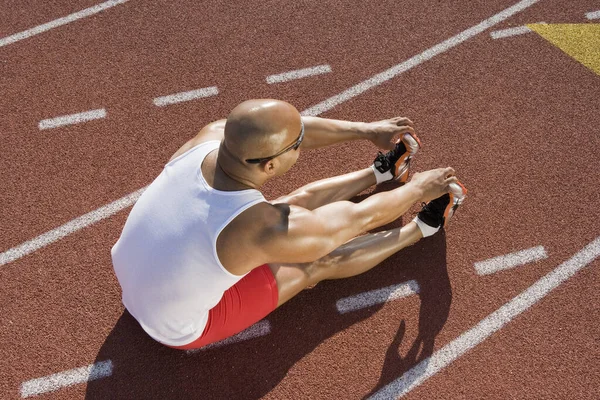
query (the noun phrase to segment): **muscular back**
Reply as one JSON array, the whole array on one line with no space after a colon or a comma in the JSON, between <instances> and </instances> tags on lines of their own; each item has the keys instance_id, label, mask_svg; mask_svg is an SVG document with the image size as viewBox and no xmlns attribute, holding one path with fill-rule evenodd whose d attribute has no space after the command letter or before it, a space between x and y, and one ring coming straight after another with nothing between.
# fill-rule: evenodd
<instances>
[{"instance_id":1,"label":"muscular back","mask_svg":"<svg viewBox=\"0 0 600 400\"><path fill-rule=\"evenodd\" d=\"M261 203L250 208L242 213L228 224L218 237L217 244L217 253L222 264L231 274L242 275L264 263L260 253L260 233L269 219L277 218L272 205L265 203ZM218 190L229 191L242 190L246 188L236 182L232 182L217 165L217 150L207 156L201 167L203 176L210 186ZM224 129L226 120L219 120L207 125L193 138L187 142L172 156L170 161L192 148L202 143L213 140L223 141Z\"/></svg>"}]
</instances>

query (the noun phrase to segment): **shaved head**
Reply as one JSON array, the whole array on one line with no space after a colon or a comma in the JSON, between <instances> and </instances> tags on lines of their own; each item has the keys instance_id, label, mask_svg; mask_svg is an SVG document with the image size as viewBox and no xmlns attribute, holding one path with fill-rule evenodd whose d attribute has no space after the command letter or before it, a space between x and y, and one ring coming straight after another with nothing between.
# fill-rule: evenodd
<instances>
[{"instance_id":1,"label":"shaved head","mask_svg":"<svg viewBox=\"0 0 600 400\"><path fill-rule=\"evenodd\" d=\"M271 99L256 99L246 101L235 107L230 113L227 118L224 135L225 146L239 161L249 158L261 158L273 155L294 141L299 135L301 128L301 117L296 108L287 102Z\"/></svg>"}]
</instances>

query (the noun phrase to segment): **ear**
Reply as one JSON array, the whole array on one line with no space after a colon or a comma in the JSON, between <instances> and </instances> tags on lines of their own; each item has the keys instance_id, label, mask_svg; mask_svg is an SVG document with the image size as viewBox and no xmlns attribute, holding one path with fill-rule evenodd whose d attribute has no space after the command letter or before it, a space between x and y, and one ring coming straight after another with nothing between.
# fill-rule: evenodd
<instances>
[{"instance_id":1,"label":"ear","mask_svg":"<svg viewBox=\"0 0 600 400\"><path fill-rule=\"evenodd\" d=\"M276 173L278 166L279 162L275 159L271 159L271 160L265 162L263 166L263 172L270 177L271 177L277 174Z\"/></svg>"}]
</instances>

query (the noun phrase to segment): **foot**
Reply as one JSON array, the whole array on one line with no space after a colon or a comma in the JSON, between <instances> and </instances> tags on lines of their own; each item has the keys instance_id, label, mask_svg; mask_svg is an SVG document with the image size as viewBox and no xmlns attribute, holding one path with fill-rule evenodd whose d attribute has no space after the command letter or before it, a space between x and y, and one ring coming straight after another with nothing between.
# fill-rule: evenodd
<instances>
[{"instance_id":1,"label":"foot","mask_svg":"<svg viewBox=\"0 0 600 400\"><path fill-rule=\"evenodd\" d=\"M385 174L390 176L389 180L395 179L404 184L408 179L410 164L412 157L417 153L421 146L421 143L419 139L415 134L409 133L405 133L396 143L395 148L385 154L379 152L373 164L374 168L382 174Z\"/></svg>"},{"instance_id":2,"label":"foot","mask_svg":"<svg viewBox=\"0 0 600 400\"><path fill-rule=\"evenodd\" d=\"M427 203L418 214L415 221L421 230L424 237L430 236L438 231L442 226L445 228L456 211L464 200L468 190L459 182L449 184L449 193Z\"/></svg>"}]
</instances>

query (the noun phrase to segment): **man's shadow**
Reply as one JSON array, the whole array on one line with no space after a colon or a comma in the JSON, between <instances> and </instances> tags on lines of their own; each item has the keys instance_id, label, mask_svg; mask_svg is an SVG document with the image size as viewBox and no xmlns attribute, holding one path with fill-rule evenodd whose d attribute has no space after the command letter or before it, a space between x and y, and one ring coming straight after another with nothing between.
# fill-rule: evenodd
<instances>
[{"instance_id":1,"label":"man's shadow","mask_svg":"<svg viewBox=\"0 0 600 400\"><path fill-rule=\"evenodd\" d=\"M420 287L421 304L417 337L407 355L403 358L398 355L398 347L402 341L405 327L403 321L386 355L380 379L373 392L395 379L432 353L435 339L447 319L452 296L446 265L445 235L441 232L397 253L366 273L356 277L340 280L322 282L313 288L302 292L293 299L266 317L272 329L269 334L220 347L214 347L191 354L165 347L151 340L127 311L123 313L100 349L95 362L111 360L113 369L112 376L87 383L86 399L176 399L187 398L210 399L257 399L264 396L277 386L296 363L333 335L371 316L382 308L382 304L343 314L337 313L336 300L366 291L416 279ZM400 226L398 222L388 227Z\"/></svg>"},{"instance_id":2,"label":"man's shadow","mask_svg":"<svg viewBox=\"0 0 600 400\"><path fill-rule=\"evenodd\" d=\"M403 375L421 362L432 356L436 337L440 333L448 318L452 299L452 291L447 270L446 257L445 234L443 230L430 238L426 238L414 246L414 250L420 253L420 260L426 268L416 269L412 272L411 279L415 279L419 285L419 295L421 302L419 313L418 333L411 346L403 358L399 353L399 349L403 341L406 330L406 324L404 320L400 321L398 330L387 351L382 370L378 383L365 398L367 398L385 386ZM426 368L420 368L412 372L410 376L411 381L417 379ZM440 259L443 254L443 260Z\"/></svg>"}]
</instances>

